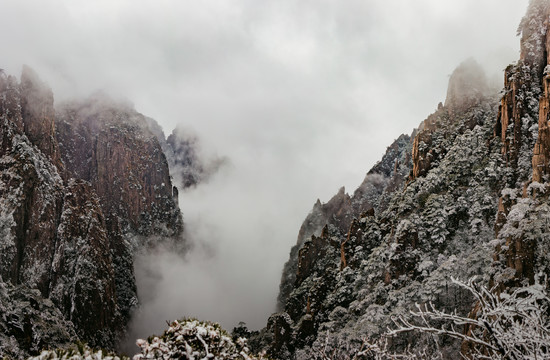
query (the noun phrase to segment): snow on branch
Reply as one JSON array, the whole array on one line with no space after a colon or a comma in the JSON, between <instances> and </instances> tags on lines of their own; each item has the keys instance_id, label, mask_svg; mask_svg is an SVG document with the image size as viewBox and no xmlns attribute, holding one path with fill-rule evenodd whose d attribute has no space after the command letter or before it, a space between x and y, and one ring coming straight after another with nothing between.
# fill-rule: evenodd
<instances>
[{"instance_id":1,"label":"snow on branch","mask_svg":"<svg viewBox=\"0 0 550 360\"><path fill-rule=\"evenodd\" d=\"M475 277L463 283L453 278L452 282L472 293L476 299L476 306L468 317L460 315L455 312L448 313L436 309L432 303L423 306L416 304L417 310L410 312L414 321L401 316L393 318L396 328L388 331L387 336L394 336L401 333L415 331L429 334L449 336L460 340L467 344L470 350L467 358L482 359L541 359L550 357L550 323L547 315L550 303L546 288L537 281L534 285L518 288L509 293L503 292L499 294L475 282Z\"/></svg>"}]
</instances>

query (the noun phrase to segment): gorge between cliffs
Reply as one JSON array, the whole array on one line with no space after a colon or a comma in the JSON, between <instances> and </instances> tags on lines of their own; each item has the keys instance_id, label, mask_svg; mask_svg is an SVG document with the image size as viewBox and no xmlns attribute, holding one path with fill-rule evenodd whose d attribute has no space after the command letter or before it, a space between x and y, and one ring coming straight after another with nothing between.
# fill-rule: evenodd
<instances>
[{"instance_id":1,"label":"gorge between cliffs","mask_svg":"<svg viewBox=\"0 0 550 360\"><path fill-rule=\"evenodd\" d=\"M472 9L494 15L491 5L450 2L444 5L427 1L415 7L399 1L393 7L374 1L368 6L294 4L284 1L278 6L237 3L225 6L169 4L173 14L145 2L135 7L53 3L46 14L59 22L51 31L72 28L75 32L48 44L68 55L63 58L44 48L14 70L16 55L6 56L6 70L0 69L0 358L13 359L320 359L550 359L549 233L550 129L550 0L529 0L519 6L525 14L517 17L517 36L498 44L515 43L517 51L500 50L479 59L453 52L463 45L453 31L488 40L500 42L513 19L477 18ZM104 58L93 57L98 67L80 71L85 84L107 83L106 90L92 91L60 75L86 62L101 42ZM7 13L20 15L26 31L12 33L14 38L36 32L44 20L24 5L8 4ZM450 57L455 62L445 77L437 69ZM18 43L1 34L0 44L16 49ZM16 23L0 14L0 29ZM431 69L441 78L435 87ZM155 64L145 72L142 64Z\"/></svg>"}]
</instances>

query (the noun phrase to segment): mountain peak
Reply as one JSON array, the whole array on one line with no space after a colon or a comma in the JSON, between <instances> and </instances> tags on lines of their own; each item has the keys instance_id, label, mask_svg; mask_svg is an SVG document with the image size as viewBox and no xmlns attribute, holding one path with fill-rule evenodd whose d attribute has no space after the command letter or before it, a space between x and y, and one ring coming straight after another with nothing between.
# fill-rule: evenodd
<instances>
[{"instance_id":1,"label":"mountain peak","mask_svg":"<svg viewBox=\"0 0 550 360\"><path fill-rule=\"evenodd\" d=\"M469 58L461 63L453 72L450 76L445 103L445 106L456 108L463 108L468 107L474 103L481 96L485 96L489 94L490 90L484 70L473 58Z\"/></svg>"},{"instance_id":2,"label":"mountain peak","mask_svg":"<svg viewBox=\"0 0 550 360\"><path fill-rule=\"evenodd\" d=\"M545 51L550 45L546 35L549 23L550 11L550 0L531 0L528 7L526 14L522 19L518 27L517 35L521 35L521 49L520 60L536 66L541 70L550 55Z\"/></svg>"}]
</instances>

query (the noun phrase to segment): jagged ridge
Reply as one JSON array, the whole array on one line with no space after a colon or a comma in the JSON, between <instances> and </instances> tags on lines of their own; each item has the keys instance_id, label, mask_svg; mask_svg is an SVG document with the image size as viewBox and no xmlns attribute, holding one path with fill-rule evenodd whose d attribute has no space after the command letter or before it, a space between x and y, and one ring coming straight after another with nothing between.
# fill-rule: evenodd
<instances>
[{"instance_id":1,"label":"jagged ridge","mask_svg":"<svg viewBox=\"0 0 550 360\"><path fill-rule=\"evenodd\" d=\"M308 241L299 237L283 273L279 300L281 312L272 316L257 341L258 347L268 348L273 357L305 359L328 348L335 351L360 347L362 337L376 338L390 323L391 315L405 315L415 302L434 302L438 308L451 309L467 315L475 303L465 293L447 286L450 276L465 278L477 275L484 281L504 288L533 282L535 274L541 271L548 274L550 263L546 255L548 231L544 221L550 217L546 191L550 145L548 131L547 68L550 39L546 36L550 14L548 1L532 1L519 29L522 50L519 62L507 68L505 74L505 90L499 106L495 91L487 86L478 66L471 59L460 65L451 77L446 101L413 132L411 145L405 147L400 158L410 158L409 173L400 175L401 185L406 177L406 185L389 188L387 206L369 213L357 211L358 207L371 208L378 201L358 196L352 211L349 197L336 208L318 203L302 227L308 235L323 228ZM393 348L412 343L415 347L429 349L427 338L405 338L392 341ZM439 349L449 356L458 356L462 344L444 338ZM332 215L346 213L347 229L339 228L340 219ZM343 191L335 199L344 197ZM330 209L329 217L323 210Z\"/></svg>"},{"instance_id":2,"label":"jagged ridge","mask_svg":"<svg viewBox=\"0 0 550 360\"><path fill-rule=\"evenodd\" d=\"M179 239L183 229L182 218L177 202L177 190L172 185L167 161L157 138L151 131L143 116L127 105L115 102L102 95L97 95L85 100L67 103L55 109L52 92L30 68L24 66L20 83L14 77L0 74L0 246L0 286L9 290L6 296L14 302L13 309L4 305L0 325L2 339L10 346L0 348L0 353L20 357L38 352L42 346L56 346L75 341L77 337L93 346L113 348L121 335L137 302L136 287L133 272L133 252L153 242L151 235ZM35 309L52 309L41 312L20 312L30 295Z\"/></svg>"}]
</instances>

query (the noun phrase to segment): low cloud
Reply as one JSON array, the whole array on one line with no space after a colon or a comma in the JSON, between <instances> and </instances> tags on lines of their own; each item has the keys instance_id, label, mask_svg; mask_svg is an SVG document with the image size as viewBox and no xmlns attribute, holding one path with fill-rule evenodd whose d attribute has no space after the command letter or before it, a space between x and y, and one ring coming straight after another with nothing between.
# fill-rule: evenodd
<instances>
[{"instance_id":1,"label":"low cloud","mask_svg":"<svg viewBox=\"0 0 550 360\"><path fill-rule=\"evenodd\" d=\"M185 238L191 247L185 255L181 255L168 248L159 247L153 251L138 255L135 261L135 268L141 305L132 320L128 337L123 348L129 353L136 338L149 336L153 333L161 333L168 321L183 317L192 317L219 322L229 331L242 320L252 328L258 329L264 326L269 315L275 308L281 269L289 249L280 245L295 238L303 214L308 211L292 210L292 205L288 198L291 194L269 193L264 190L265 173L251 168L240 168L236 163L222 168L210 181L180 194L180 204L184 212ZM294 217L294 224L286 229L280 229L290 216ZM270 209L266 210L265 204L271 204Z\"/></svg>"},{"instance_id":2,"label":"low cloud","mask_svg":"<svg viewBox=\"0 0 550 360\"><path fill-rule=\"evenodd\" d=\"M502 87L502 70L519 56L516 27L529 1L425 0L276 1L238 0L228 2L213 0L108 1L56 0L4 0L0 14L0 67L15 75L26 62L52 87L57 100L87 94L99 89L131 99L138 111L156 119L168 135L177 125L193 128L204 148L231 159L206 183L179 193L189 243L196 245L183 259L166 250L135 259L142 307L134 319L133 334L144 336L163 330L166 321L189 315L216 321L228 328L243 320L253 329L262 326L274 307L282 267L301 223L318 197L325 202L343 185L351 191L360 184L366 172L401 133L410 133L445 97L449 75L460 62L472 56L484 67L491 81L495 75Z\"/></svg>"}]
</instances>

